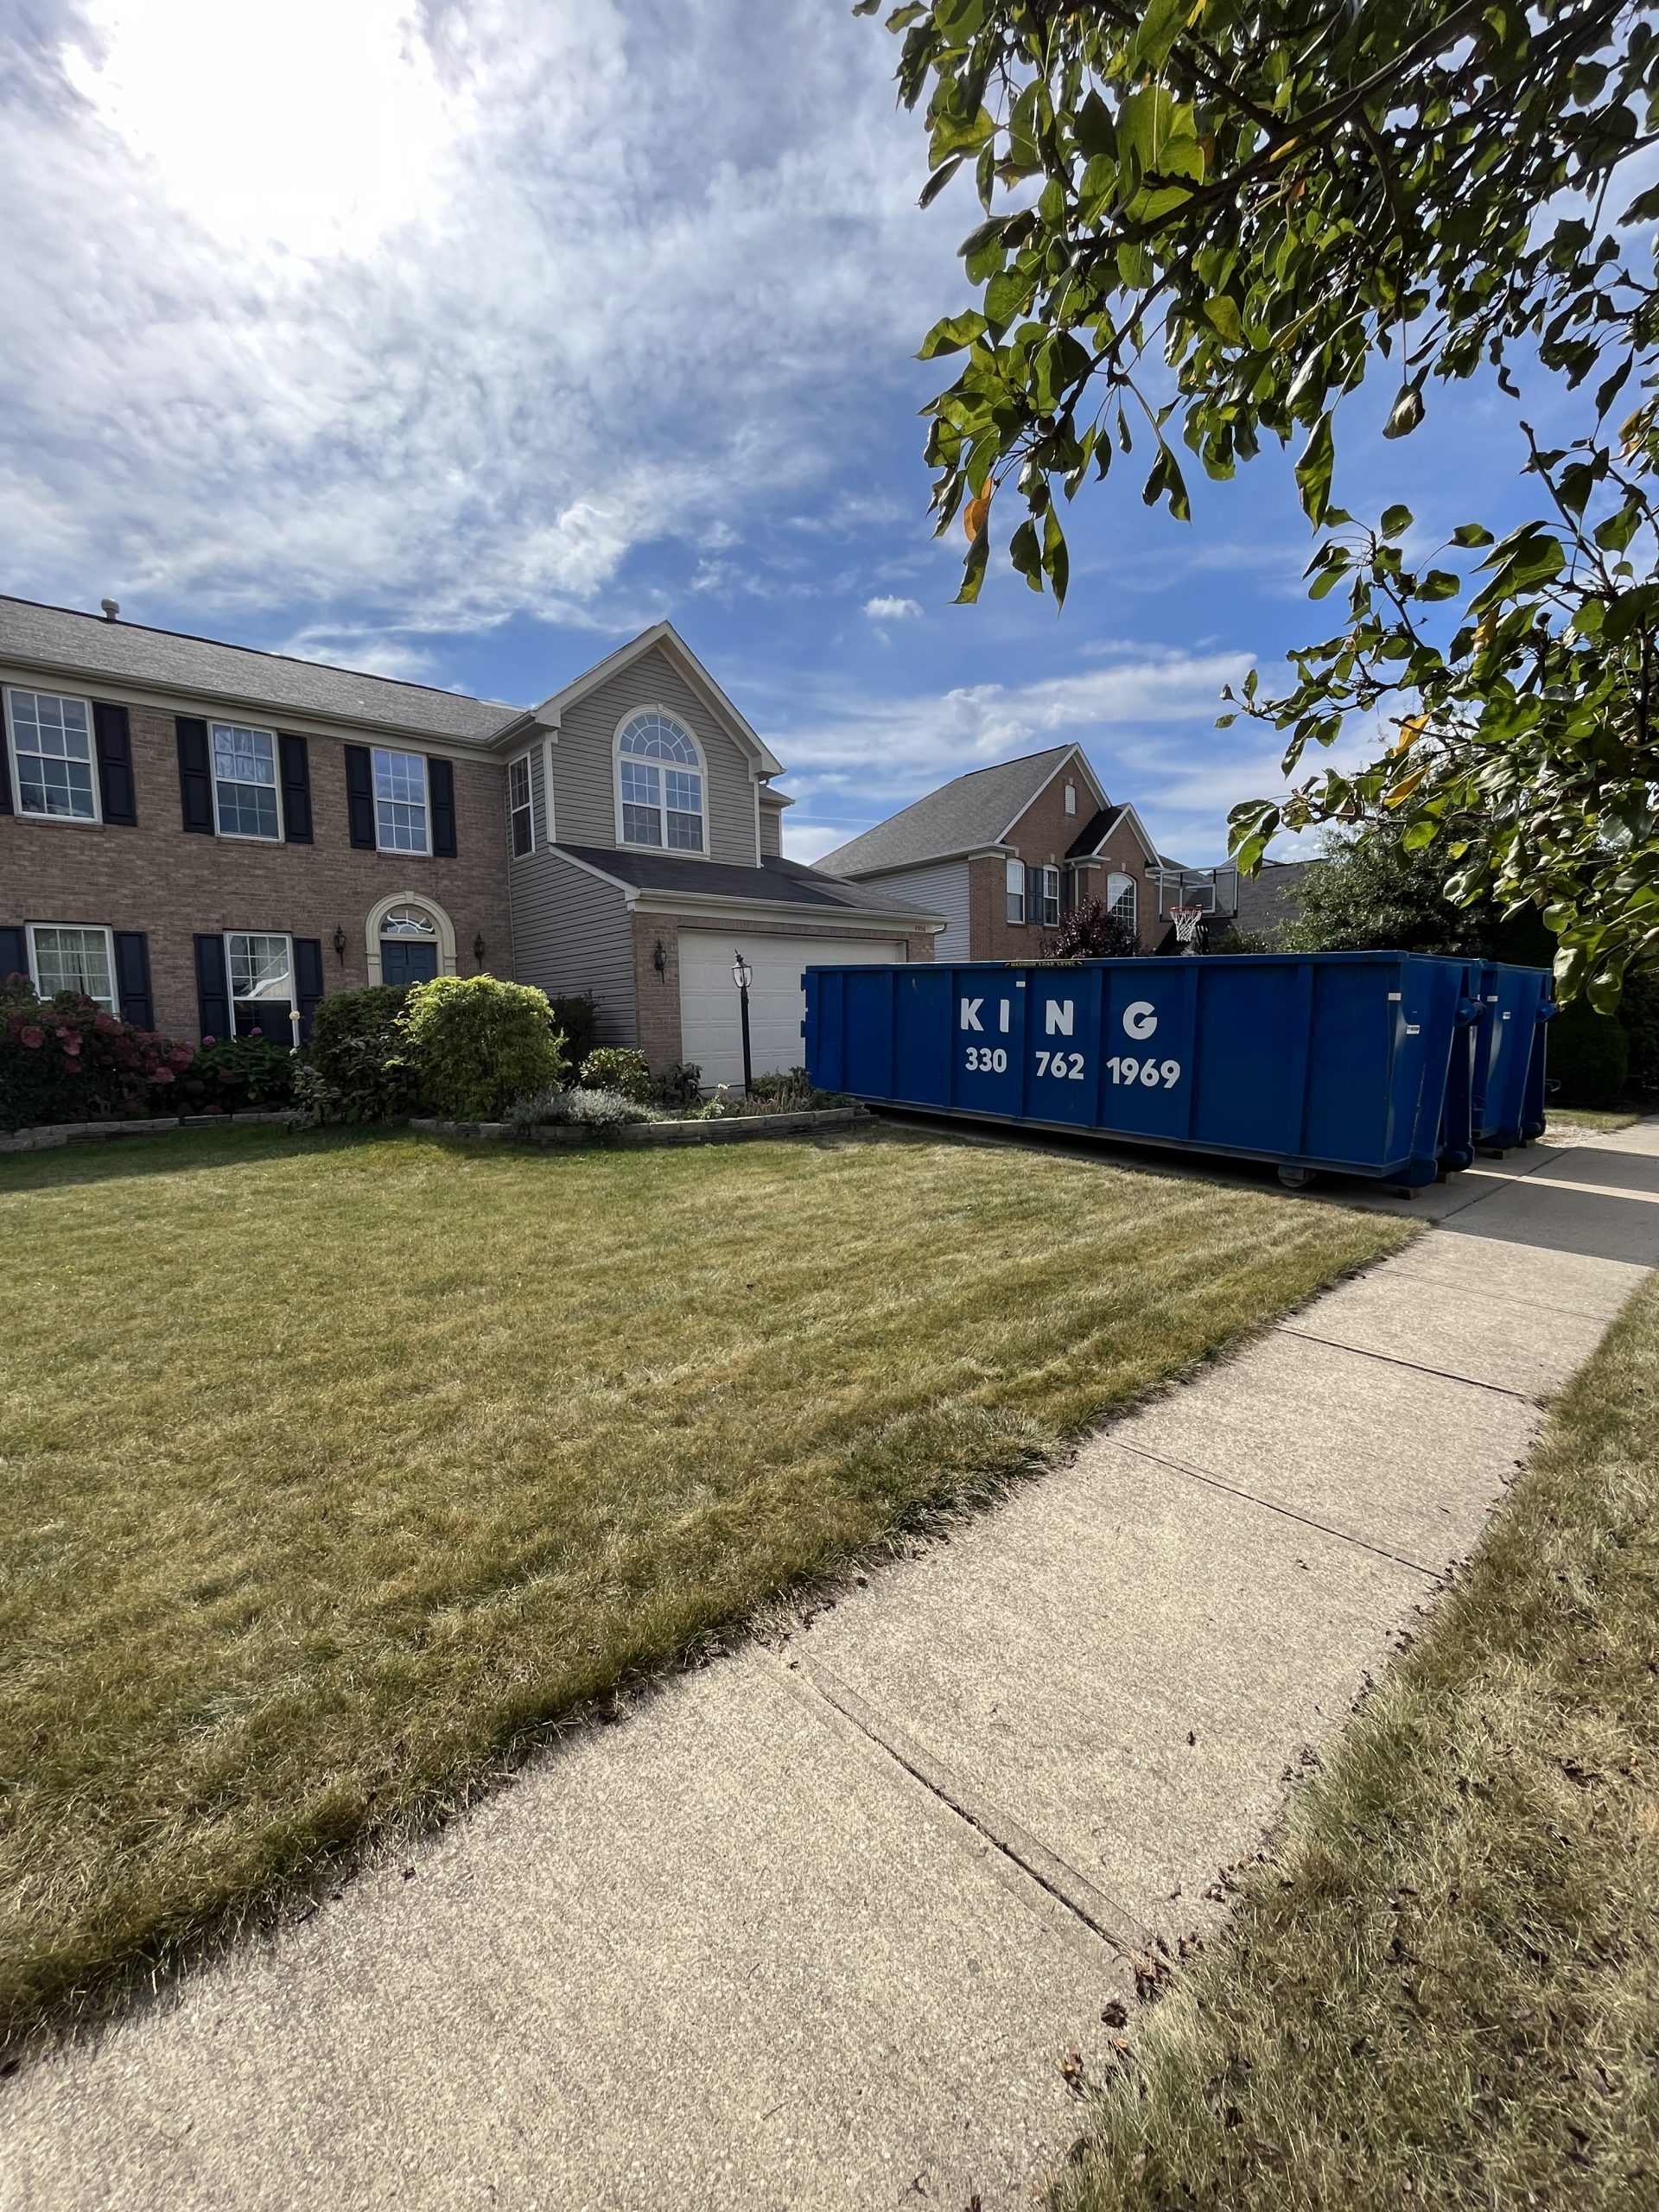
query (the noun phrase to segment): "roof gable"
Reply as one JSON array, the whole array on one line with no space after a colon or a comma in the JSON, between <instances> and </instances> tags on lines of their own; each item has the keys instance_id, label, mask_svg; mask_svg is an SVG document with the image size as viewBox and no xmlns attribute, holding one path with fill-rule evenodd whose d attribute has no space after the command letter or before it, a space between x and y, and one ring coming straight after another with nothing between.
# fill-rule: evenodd
<instances>
[{"instance_id":1,"label":"roof gable","mask_svg":"<svg viewBox=\"0 0 1659 2212\"><path fill-rule=\"evenodd\" d=\"M1164 863L1132 804L1127 803L1102 808L1068 849L1067 859L1076 860L1092 857L1121 824L1128 826L1138 841L1149 865L1156 867Z\"/></svg>"},{"instance_id":2,"label":"roof gable","mask_svg":"<svg viewBox=\"0 0 1659 2212\"><path fill-rule=\"evenodd\" d=\"M1083 764L1090 788L1098 793L1098 785L1077 745L1070 744L967 772L937 789L817 861L819 868L842 877L855 877L921 864L999 845L1070 759Z\"/></svg>"},{"instance_id":3,"label":"roof gable","mask_svg":"<svg viewBox=\"0 0 1659 2212\"><path fill-rule=\"evenodd\" d=\"M781 765L669 621L656 624L608 655L531 710L521 719L557 729L564 715L600 686L615 678L638 660L659 647L751 760L760 775L781 775Z\"/></svg>"}]
</instances>

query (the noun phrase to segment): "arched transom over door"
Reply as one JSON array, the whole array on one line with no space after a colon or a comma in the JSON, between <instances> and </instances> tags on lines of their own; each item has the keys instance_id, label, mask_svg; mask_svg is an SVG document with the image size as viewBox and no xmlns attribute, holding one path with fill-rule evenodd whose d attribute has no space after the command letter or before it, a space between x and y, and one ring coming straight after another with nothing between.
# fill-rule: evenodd
<instances>
[{"instance_id":1,"label":"arched transom over door","mask_svg":"<svg viewBox=\"0 0 1659 2212\"><path fill-rule=\"evenodd\" d=\"M367 949L370 981L403 988L456 972L454 931L446 912L429 899L404 893L382 901L368 916Z\"/></svg>"}]
</instances>

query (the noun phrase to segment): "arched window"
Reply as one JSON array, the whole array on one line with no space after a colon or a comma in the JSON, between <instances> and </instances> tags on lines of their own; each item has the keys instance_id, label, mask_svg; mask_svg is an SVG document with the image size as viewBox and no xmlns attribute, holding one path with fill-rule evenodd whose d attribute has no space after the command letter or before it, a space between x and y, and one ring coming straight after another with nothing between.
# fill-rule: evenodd
<instances>
[{"instance_id":1,"label":"arched window","mask_svg":"<svg viewBox=\"0 0 1659 2212\"><path fill-rule=\"evenodd\" d=\"M434 979L440 970L438 932L435 918L422 906L409 904L392 906L383 917L380 925L380 953L382 981L389 985L407 985Z\"/></svg>"},{"instance_id":2,"label":"arched window","mask_svg":"<svg viewBox=\"0 0 1659 2212\"><path fill-rule=\"evenodd\" d=\"M620 841L626 844L700 854L707 850L705 783L702 756L689 730L663 709L652 708L633 713L622 723L617 740Z\"/></svg>"},{"instance_id":3,"label":"arched window","mask_svg":"<svg viewBox=\"0 0 1659 2212\"><path fill-rule=\"evenodd\" d=\"M1111 913L1121 918L1131 931L1137 930L1137 911L1136 886L1133 878L1120 873L1109 874L1106 889L1106 903Z\"/></svg>"}]
</instances>

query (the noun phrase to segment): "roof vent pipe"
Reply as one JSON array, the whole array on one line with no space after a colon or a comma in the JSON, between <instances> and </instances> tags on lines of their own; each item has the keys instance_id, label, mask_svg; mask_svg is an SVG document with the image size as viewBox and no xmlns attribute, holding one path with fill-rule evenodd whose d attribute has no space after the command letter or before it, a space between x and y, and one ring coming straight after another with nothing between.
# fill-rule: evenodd
<instances>
[{"instance_id":1,"label":"roof vent pipe","mask_svg":"<svg viewBox=\"0 0 1659 2212\"><path fill-rule=\"evenodd\" d=\"M111 598L105 597L99 602L104 618L106 621L114 622L118 617L120 610L118 602Z\"/></svg>"}]
</instances>

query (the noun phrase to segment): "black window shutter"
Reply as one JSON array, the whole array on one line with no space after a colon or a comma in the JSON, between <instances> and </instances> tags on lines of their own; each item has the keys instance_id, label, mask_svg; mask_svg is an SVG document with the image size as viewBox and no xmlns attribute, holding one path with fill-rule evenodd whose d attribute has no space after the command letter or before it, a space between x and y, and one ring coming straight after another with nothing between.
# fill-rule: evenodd
<instances>
[{"instance_id":1,"label":"black window shutter","mask_svg":"<svg viewBox=\"0 0 1659 2212\"><path fill-rule=\"evenodd\" d=\"M314 842L308 745L304 735L280 732L277 736L285 842L308 843Z\"/></svg>"},{"instance_id":2,"label":"black window shutter","mask_svg":"<svg viewBox=\"0 0 1659 2212\"><path fill-rule=\"evenodd\" d=\"M432 849L435 856L454 857L457 853L453 766L448 760L429 758L428 770L432 823Z\"/></svg>"},{"instance_id":3,"label":"black window shutter","mask_svg":"<svg viewBox=\"0 0 1659 2212\"><path fill-rule=\"evenodd\" d=\"M21 927L0 925L0 983L13 974L29 975L25 931Z\"/></svg>"},{"instance_id":4,"label":"black window shutter","mask_svg":"<svg viewBox=\"0 0 1659 2212\"><path fill-rule=\"evenodd\" d=\"M1042 917L1042 872L1040 867L1027 864L1026 869L1026 918L1028 923L1040 924Z\"/></svg>"},{"instance_id":5,"label":"black window shutter","mask_svg":"<svg viewBox=\"0 0 1659 2212\"><path fill-rule=\"evenodd\" d=\"M232 1012L224 940L219 935L198 935L194 938L200 1036L223 1040L232 1035Z\"/></svg>"},{"instance_id":6,"label":"black window shutter","mask_svg":"<svg viewBox=\"0 0 1659 2212\"><path fill-rule=\"evenodd\" d=\"M136 826L137 821L128 710L124 705L94 701L92 707L94 744L99 786L101 817L105 823L118 826Z\"/></svg>"},{"instance_id":7,"label":"black window shutter","mask_svg":"<svg viewBox=\"0 0 1659 2212\"><path fill-rule=\"evenodd\" d=\"M14 810L8 729L3 691L0 690L0 814L11 814Z\"/></svg>"},{"instance_id":8,"label":"black window shutter","mask_svg":"<svg viewBox=\"0 0 1659 2212\"><path fill-rule=\"evenodd\" d=\"M146 933L115 931L113 937L118 1004L121 1019L145 1030L154 1030L155 1023Z\"/></svg>"},{"instance_id":9,"label":"black window shutter","mask_svg":"<svg viewBox=\"0 0 1659 2212\"><path fill-rule=\"evenodd\" d=\"M324 995L322 948L321 940L295 938L293 944L302 1042L309 1041L313 1013Z\"/></svg>"},{"instance_id":10,"label":"black window shutter","mask_svg":"<svg viewBox=\"0 0 1659 2212\"><path fill-rule=\"evenodd\" d=\"M373 849L376 844L372 751L366 747L347 744L344 748L348 802L349 841L353 849Z\"/></svg>"},{"instance_id":11,"label":"black window shutter","mask_svg":"<svg viewBox=\"0 0 1659 2212\"><path fill-rule=\"evenodd\" d=\"M181 716L175 718L183 829L188 832L214 834L213 794L207 722L200 719Z\"/></svg>"}]
</instances>

